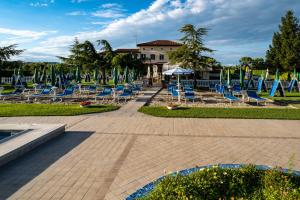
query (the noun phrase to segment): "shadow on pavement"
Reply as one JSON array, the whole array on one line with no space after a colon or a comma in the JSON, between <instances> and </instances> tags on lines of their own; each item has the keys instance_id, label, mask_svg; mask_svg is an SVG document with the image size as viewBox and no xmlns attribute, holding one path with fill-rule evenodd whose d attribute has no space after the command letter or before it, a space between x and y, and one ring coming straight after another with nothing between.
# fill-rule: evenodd
<instances>
[{"instance_id":1,"label":"shadow on pavement","mask_svg":"<svg viewBox=\"0 0 300 200\"><path fill-rule=\"evenodd\" d=\"M79 145L90 136L94 132L67 132L45 143L29 152L23 156L15 160L0 168L0 199L6 199L9 197L29 182L40 174L59 159Z\"/></svg>"}]
</instances>

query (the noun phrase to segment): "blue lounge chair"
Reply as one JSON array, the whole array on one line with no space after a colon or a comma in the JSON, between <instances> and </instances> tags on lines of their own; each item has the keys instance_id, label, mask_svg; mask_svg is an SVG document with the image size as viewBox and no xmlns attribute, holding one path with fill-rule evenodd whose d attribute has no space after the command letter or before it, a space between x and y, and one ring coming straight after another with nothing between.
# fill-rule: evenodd
<instances>
[{"instance_id":1,"label":"blue lounge chair","mask_svg":"<svg viewBox=\"0 0 300 200\"><path fill-rule=\"evenodd\" d=\"M133 85L132 90L133 94L136 95L140 93L142 89L141 90L141 86L137 85Z\"/></svg>"},{"instance_id":2,"label":"blue lounge chair","mask_svg":"<svg viewBox=\"0 0 300 200\"><path fill-rule=\"evenodd\" d=\"M111 88L104 88L103 91L102 91L98 94L96 94L95 99L96 102L98 100L96 99L102 98L103 102L105 98L106 99L113 97L112 96L113 92Z\"/></svg>"},{"instance_id":3,"label":"blue lounge chair","mask_svg":"<svg viewBox=\"0 0 300 200\"><path fill-rule=\"evenodd\" d=\"M123 92L117 95L118 102L121 100L119 99L124 99L125 101L125 102L132 97L133 93L132 94L132 89L124 89Z\"/></svg>"},{"instance_id":4,"label":"blue lounge chair","mask_svg":"<svg viewBox=\"0 0 300 200\"><path fill-rule=\"evenodd\" d=\"M72 96L74 93L74 89L73 87L71 88L66 89L61 93L60 93L53 97L53 100L56 100L57 98L61 100L62 102L64 98L67 97Z\"/></svg>"},{"instance_id":5,"label":"blue lounge chair","mask_svg":"<svg viewBox=\"0 0 300 200\"><path fill-rule=\"evenodd\" d=\"M215 89L216 87L216 84L211 84L209 85L209 89L212 93Z\"/></svg>"},{"instance_id":6,"label":"blue lounge chair","mask_svg":"<svg viewBox=\"0 0 300 200\"><path fill-rule=\"evenodd\" d=\"M255 100L257 103L257 105L262 102L264 102L266 106L267 99L259 97L256 92L257 91L247 91L248 99L249 103L250 101L250 99Z\"/></svg>"},{"instance_id":7,"label":"blue lounge chair","mask_svg":"<svg viewBox=\"0 0 300 200\"><path fill-rule=\"evenodd\" d=\"M216 92L220 94L224 94L225 90L225 86L223 85L218 85L217 83L216 88Z\"/></svg>"},{"instance_id":8,"label":"blue lounge chair","mask_svg":"<svg viewBox=\"0 0 300 200\"><path fill-rule=\"evenodd\" d=\"M193 92L185 92L184 95L185 102L187 103L187 100L192 100L194 104L195 98L195 93Z\"/></svg>"},{"instance_id":9,"label":"blue lounge chair","mask_svg":"<svg viewBox=\"0 0 300 200\"><path fill-rule=\"evenodd\" d=\"M234 96L230 93L224 93L224 98L230 102L231 105L233 102L240 102L241 101L240 98Z\"/></svg>"},{"instance_id":10,"label":"blue lounge chair","mask_svg":"<svg viewBox=\"0 0 300 200\"><path fill-rule=\"evenodd\" d=\"M40 93L29 95L27 100L30 101L30 97L32 97L36 100L39 98L44 97L50 95L51 91L51 89L43 89Z\"/></svg>"},{"instance_id":11,"label":"blue lounge chair","mask_svg":"<svg viewBox=\"0 0 300 200\"><path fill-rule=\"evenodd\" d=\"M117 85L115 89L116 92L120 92L124 90L124 86L122 85Z\"/></svg>"},{"instance_id":12,"label":"blue lounge chair","mask_svg":"<svg viewBox=\"0 0 300 200\"><path fill-rule=\"evenodd\" d=\"M233 88L233 94L236 95L241 95L242 90L241 89L240 85L234 85Z\"/></svg>"},{"instance_id":13,"label":"blue lounge chair","mask_svg":"<svg viewBox=\"0 0 300 200\"><path fill-rule=\"evenodd\" d=\"M178 98L179 93L178 92L177 90L179 89L174 87L171 92L171 96L172 100L172 102L174 98Z\"/></svg>"}]
</instances>

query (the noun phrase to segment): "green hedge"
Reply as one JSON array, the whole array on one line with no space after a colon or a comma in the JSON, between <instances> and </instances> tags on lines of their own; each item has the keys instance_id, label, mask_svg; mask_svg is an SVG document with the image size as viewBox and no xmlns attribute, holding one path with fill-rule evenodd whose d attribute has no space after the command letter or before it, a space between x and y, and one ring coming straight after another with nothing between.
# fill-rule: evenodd
<instances>
[{"instance_id":1,"label":"green hedge","mask_svg":"<svg viewBox=\"0 0 300 200\"><path fill-rule=\"evenodd\" d=\"M262 171L255 168L255 166L250 165L237 169L225 169L217 167L204 169L186 176L179 175L173 176L172 175L168 176L155 186L154 190L145 197L140 199L145 200L188 200L192 199L199 200L210 199L214 200L237 199L251 199L274 200L293 200L300 199L300 177L294 176L284 173L277 169Z\"/></svg>"}]
</instances>

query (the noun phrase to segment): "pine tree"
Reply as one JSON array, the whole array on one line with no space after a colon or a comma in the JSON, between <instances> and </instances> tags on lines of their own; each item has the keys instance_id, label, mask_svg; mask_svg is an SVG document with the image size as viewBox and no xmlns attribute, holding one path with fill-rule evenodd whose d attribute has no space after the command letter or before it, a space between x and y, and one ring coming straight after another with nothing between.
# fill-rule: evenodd
<instances>
[{"instance_id":1,"label":"pine tree","mask_svg":"<svg viewBox=\"0 0 300 200\"><path fill-rule=\"evenodd\" d=\"M274 33L272 41L272 45L269 46L269 49L266 54L266 61L270 67L274 69L278 68L286 71L300 64L300 28L299 21L294 15L293 11L289 10L286 14L281 20L281 24L279 26L279 32Z\"/></svg>"}]
</instances>

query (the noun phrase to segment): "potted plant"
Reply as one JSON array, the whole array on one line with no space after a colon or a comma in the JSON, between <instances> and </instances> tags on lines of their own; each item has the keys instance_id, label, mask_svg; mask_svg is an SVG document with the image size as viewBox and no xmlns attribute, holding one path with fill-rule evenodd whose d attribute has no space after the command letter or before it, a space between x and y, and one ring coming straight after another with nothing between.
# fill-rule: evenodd
<instances>
[{"instance_id":1,"label":"potted plant","mask_svg":"<svg viewBox=\"0 0 300 200\"><path fill-rule=\"evenodd\" d=\"M167 105L167 109L172 110L174 110L178 108L178 105L175 104L171 102L172 103L168 103Z\"/></svg>"},{"instance_id":2,"label":"potted plant","mask_svg":"<svg viewBox=\"0 0 300 200\"><path fill-rule=\"evenodd\" d=\"M80 107L82 107L82 108L91 106L91 102L89 101L82 101L84 102L80 102Z\"/></svg>"}]
</instances>

